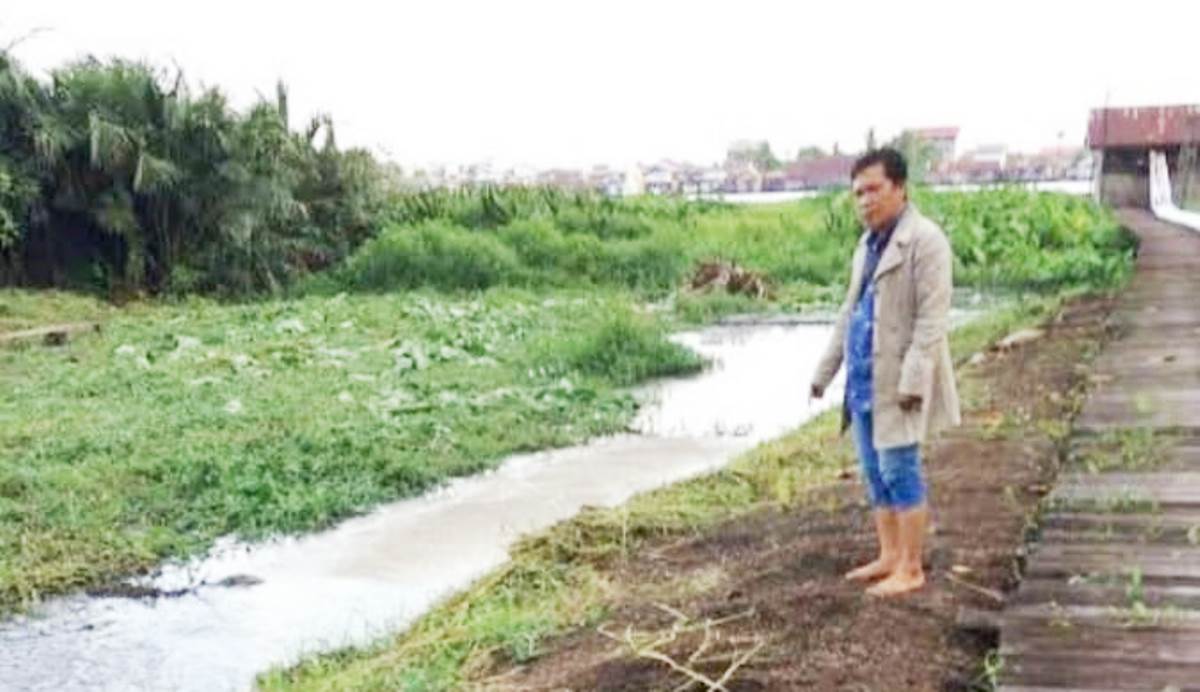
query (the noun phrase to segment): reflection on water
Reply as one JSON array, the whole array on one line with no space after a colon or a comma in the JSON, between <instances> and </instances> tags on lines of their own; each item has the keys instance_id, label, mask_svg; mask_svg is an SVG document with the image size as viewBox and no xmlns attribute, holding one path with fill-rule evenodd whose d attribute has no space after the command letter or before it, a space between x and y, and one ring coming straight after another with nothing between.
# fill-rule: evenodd
<instances>
[{"instance_id":1,"label":"reflection on water","mask_svg":"<svg viewBox=\"0 0 1200 692\"><path fill-rule=\"evenodd\" d=\"M273 665L287 664L306 654L364 642L403 627L437 600L505 561L507 548L516 537L572 516L584 505L617 505L635 493L717 468L741 451L792 428L818 411L806 402L811 371L830 333L823 325L720 326L677 337L713 361L702 376L659 382L640 393L647 401L633 426L638 433L600 439L582 446L513 457L492 473L453 482L423 497L392 504L323 533L248 546L225 541L206 559L167 568L149 584L165 589L193 588L181 597L147 600L75 597L52 601L33 615L0 623L0 689L41 690L217 690L249 688L255 674ZM262 582L245 586L212 585L231 575L251 575ZM840 400L836 387L824 404Z\"/></svg>"}]
</instances>

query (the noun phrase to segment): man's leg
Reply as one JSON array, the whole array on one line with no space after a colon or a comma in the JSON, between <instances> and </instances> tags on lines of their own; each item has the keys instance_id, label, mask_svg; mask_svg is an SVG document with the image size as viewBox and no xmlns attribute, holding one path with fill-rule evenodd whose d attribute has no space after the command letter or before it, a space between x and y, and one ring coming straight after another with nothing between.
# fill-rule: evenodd
<instances>
[{"instance_id":1,"label":"man's leg","mask_svg":"<svg viewBox=\"0 0 1200 692\"><path fill-rule=\"evenodd\" d=\"M853 414L852 426L854 438L859 457L863 481L874 512L874 520L879 546L879 555L874 561L846 572L845 578L852 580L867 580L887 576L898 562L900 555L898 526L896 514L889 507L886 485L880 470L879 457L874 446L871 413Z\"/></svg>"},{"instance_id":2,"label":"man's leg","mask_svg":"<svg viewBox=\"0 0 1200 692\"><path fill-rule=\"evenodd\" d=\"M909 592L920 588L926 582L922 565L924 540L928 523L928 508L926 502L926 490L921 471L919 446L914 446L882 450L880 457L881 474L894 502L899 550L899 556L894 569L887 578L870 588L867 592L879 596L891 596Z\"/></svg>"},{"instance_id":3,"label":"man's leg","mask_svg":"<svg viewBox=\"0 0 1200 692\"><path fill-rule=\"evenodd\" d=\"M898 563L900 556L900 539L898 522L896 513L886 508L876 508L874 512L874 520L879 546L879 556L871 562L853 569L846 573L845 578L849 580L863 581L889 576Z\"/></svg>"}]
</instances>

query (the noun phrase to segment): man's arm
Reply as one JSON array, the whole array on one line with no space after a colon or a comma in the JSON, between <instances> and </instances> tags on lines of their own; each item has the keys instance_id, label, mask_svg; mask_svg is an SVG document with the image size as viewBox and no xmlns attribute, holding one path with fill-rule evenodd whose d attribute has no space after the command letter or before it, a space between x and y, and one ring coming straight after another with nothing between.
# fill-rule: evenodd
<instances>
[{"instance_id":1,"label":"man's arm","mask_svg":"<svg viewBox=\"0 0 1200 692\"><path fill-rule=\"evenodd\" d=\"M940 232L927 234L921 241L920 246L914 249L914 277L916 296L916 312L913 323L912 340L904 356L898 390L902 401L908 403L908 409L915 408L930 388L937 351L947 332L949 311L952 294L952 252L946 236Z\"/></svg>"},{"instance_id":2,"label":"man's arm","mask_svg":"<svg viewBox=\"0 0 1200 692\"><path fill-rule=\"evenodd\" d=\"M811 395L820 399L841 366L844 356L844 347L845 333L853 305L849 297L840 310L835 326L834 331L813 377Z\"/></svg>"},{"instance_id":3,"label":"man's arm","mask_svg":"<svg viewBox=\"0 0 1200 692\"><path fill-rule=\"evenodd\" d=\"M831 338L812 378L811 395L820 399L843 363L844 355L845 335L858 293L857 288L861 282L859 270L862 248L861 243L853 255L851 277L843 304L840 309Z\"/></svg>"}]
</instances>

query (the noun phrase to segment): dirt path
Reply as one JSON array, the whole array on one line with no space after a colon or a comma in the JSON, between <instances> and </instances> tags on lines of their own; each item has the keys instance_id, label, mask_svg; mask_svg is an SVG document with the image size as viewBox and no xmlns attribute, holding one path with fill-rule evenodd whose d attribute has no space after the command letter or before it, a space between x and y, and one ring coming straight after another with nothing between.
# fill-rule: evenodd
<instances>
[{"instance_id":1,"label":"dirt path","mask_svg":"<svg viewBox=\"0 0 1200 692\"><path fill-rule=\"evenodd\" d=\"M1042 337L989 356L961 373L966 422L927 451L935 526L927 557L931 584L907 599L882 601L866 597L858 587L842 582L841 573L871 556L875 546L859 482L852 476L823 491L800 511L759 511L682 541L650 543L607 569L614 595L611 609L599 628L585 627L545 644L545 653L524 667L500 662L475 680L484 689L579 690L673 689L699 674L734 690L856 689L967 690L988 682L979 662L997 645L994 636L966 634L955 625L960 608L998 609L998 599L1016 587L1029 518L1053 480L1065 452L1070 419L1077 409L1088 378L1084 365L1106 337L1111 302L1092 298L1071 304L1047 328Z\"/></svg>"}]
</instances>

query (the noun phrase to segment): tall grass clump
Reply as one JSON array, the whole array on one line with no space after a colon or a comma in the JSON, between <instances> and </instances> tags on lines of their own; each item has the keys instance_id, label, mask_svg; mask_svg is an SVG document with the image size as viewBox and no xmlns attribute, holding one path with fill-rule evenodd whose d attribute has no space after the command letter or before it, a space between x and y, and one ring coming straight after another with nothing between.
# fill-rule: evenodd
<instances>
[{"instance_id":1,"label":"tall grass clump","mask_svg":"<svg viewBox=\"0 0 1200 692\"><path fill-rule=\"evenodd\" d=\"M518 284L524 282L524 269L516 252L494 235L469 230L445 221L428 221L414 227L393 226L368 243L349 260L340 272L346 287L362 290L382 290L413 289L426 286L442 289L483 289L502 284Z\"/></svg>"},{"instance_id":2,"label":"tall grass clump","mask_svg":"<svg viewBox=\"0 0 1200 692\"><path fill-rule=\"evenodd\" d=\"M393 225L361 248L335 273L342 288L353 290L384 291L431 287L445 290L490 288L498 285L531 287L608 286L660 293L680 284L691 265L682 235L669 227L640 237L605 240L589 232L565 232L547 217L518 220L495 229L469 229L446 220L423 221L415 226Z\"/></svg>"},{"instance_id":3,"label":"tall grass clump","mask_svg":"<svg viewBox=\"0 0 1200 692\"><path fill-rule=\"evenodd\" d=\"M542 344L532 352L535 364L552 372L575 372L597 377L619 386L631 385L649 378L694 373L702 368L703 360L692 351L669 340L665 329L655 321L627 310L618 310L583 327L575 334Z\"/></svg>"}]
</instances>

